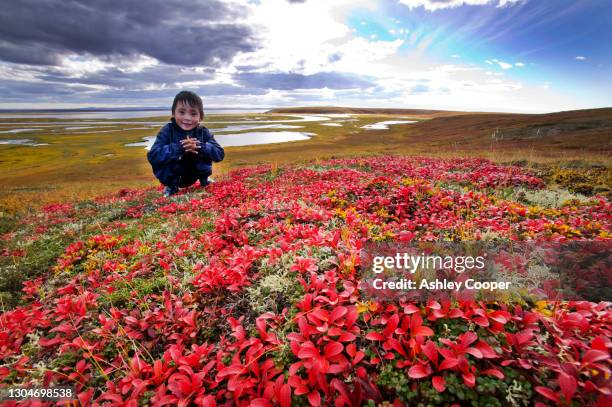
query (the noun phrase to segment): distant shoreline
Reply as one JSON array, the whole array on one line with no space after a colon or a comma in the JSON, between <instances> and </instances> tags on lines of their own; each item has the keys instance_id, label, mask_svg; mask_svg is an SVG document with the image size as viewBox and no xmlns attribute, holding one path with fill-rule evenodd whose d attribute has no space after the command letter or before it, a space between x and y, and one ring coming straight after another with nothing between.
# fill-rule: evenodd
<instances>
[{"instance_id":1,"label":"distant shoreline","mask_svg":"<svg viewBox=\"0 0 612 407\"><path fill-rule=\"evenodd\" d=\"M337 106L321 106L317 107L288 107L271 109L265 112L275 114L344 114L403 115L438 117L449 116L480 115L503 115L533 117L560 114L564 115L579 114L584 114L600 112L608 112L612 107L604 107L537 113L499 112L438 110L432 109L407 109L385 108L335 107Z\"/></svg>"},{"instance_id":2,"label":"distant shoreline","mask_svg":"<svg viewBox=\"0 0 612 407\"><path fill-rule=\"evenodd\" d=\"M486 115L496 114L513 115L524 115L533 116L557 113L584 112L589 112L604 111L610 107L572 110L555 112L537 113L495 112L464 111L454 110L420 109L382 108L356 107L324 106L280 107L276 108L266 107L205 107L205 112L210 111L261 111L261 113L278 114L346 114L399 115L434 116L477 115L483 114ZM169 112L169 107L115 107L109 108L85 107L83 108L51 109L0 109L0 115L5 114L41 114L64 113L94 113L117 112Z\"/></svg>"},{"instance_id":3,"label":"distant shoreline","mask_svg":"<svg viewBox=\"0 0 612 407\"><path fill-rule=\"evenodd\" d=\"M415 114L419 115L428 114L446 113L461 114L467 112L443 110L419 109L406 109L384 108L371 108L349 107L324 106L320 107L293 107L275 108L267 111L266 113L307 113L330 114L410 114Z\"/></svg>"},{"instance_id":4,"label":"distant shoreline","mask_svg":"<svg viewBox=\"0 0 612 407\"><path fill-rule=\"evenodd\" d=\"M170 111L169 107L126 107L122 108L80 108L58 109L0 109L0 114L5 113L65 113L82 112L86 113L93 112L91 113L100 112L121 112L144 111ZM206 107L205 110L251 110L256 109L258 110L269 109L269 107L257 108L233 107Z\"/></svg>"}]
</instances>

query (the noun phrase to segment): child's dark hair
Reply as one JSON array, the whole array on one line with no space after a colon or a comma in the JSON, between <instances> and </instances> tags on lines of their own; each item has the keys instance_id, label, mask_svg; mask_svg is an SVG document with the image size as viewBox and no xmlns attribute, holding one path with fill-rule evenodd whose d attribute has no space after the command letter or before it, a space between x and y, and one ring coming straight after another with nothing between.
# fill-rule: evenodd
<instances>
[{"instance_id":1,"label":"child's dark hair","mask_svg":"<svg viewBox=\"0 0 612 407\"><path fill-rule=\"evenodd\" d=\"M202 100L196 93L189 91L180 91L175 97L172 106L172 115L174 115L176 107L179 101L192 107L196 107L200 114L200 119L204 118L203 104Z\"/></svg>"}]
</instances>

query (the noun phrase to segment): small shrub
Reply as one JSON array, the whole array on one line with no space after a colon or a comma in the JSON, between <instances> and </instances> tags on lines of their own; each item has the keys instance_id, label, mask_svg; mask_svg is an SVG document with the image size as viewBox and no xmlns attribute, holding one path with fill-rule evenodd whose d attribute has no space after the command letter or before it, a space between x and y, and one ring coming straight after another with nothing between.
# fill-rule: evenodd
<instances>
[{"instance_id":1,"label":"small shrub","mask_svg":"<svg viewBox=\"0 0 612 407\"><path fill-rule=\"evenodd\" d=\"M152 277L146 278L135 278L131 281L119 281L112 285L115 289L112 293L100 298L100 305L108 307L112 306L117 307L124 307L131 310L135 305L134 298L141 298L147 295L156 294L161 294L169 285L167 278L162 275Z\"/></svg>"},{"instance_id":2,"label":"small shrub","mask_svg":"<svg viewBox=\"0 0 612 407\"><path fill-rule=\"evenodd\" d=\"M573 193L579 193L587 195L591 195L597 193L605 195L610 195L610 171L606 168L595 167L597 168L576 168L546 169L541 171L541 176L545 179Z\"/></svg>"},{"instance_id":3,"label":"small shrub","mask_svg":"<svg viewBox=\"0 0 612 407\"><path fill-rule=\"evenodd\" d=\"M512 190L507 198L528 205L533 205L548 208L562 208L566 202L575 202L579 204L587 204L593 199L579 193L574 193L564 189L553 189L529 190L521 187Z\"/></svg>"}]
</instances>

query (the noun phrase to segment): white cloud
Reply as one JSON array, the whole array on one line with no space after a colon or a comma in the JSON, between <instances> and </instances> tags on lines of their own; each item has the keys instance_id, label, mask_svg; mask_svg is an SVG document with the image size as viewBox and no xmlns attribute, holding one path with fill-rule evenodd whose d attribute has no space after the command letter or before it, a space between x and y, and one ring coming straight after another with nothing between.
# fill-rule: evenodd
<instances>
[{"instance_id":1,"label":"white cloud","mask_svg":"<svg viewBox=\"0 0 612 407\"><path fill-rule=\"evenodd\" d=\"M99 72L113 66L113 64L96 57L85 57L73 54L61 58L60 63L57 68L60 71L64 74L71 77L79 77L88 74Z\"/></svg>"},{"instance_id":2,"label":"white cloud","mask_svg":"<svg viewBox=\"0 0 612 407\"><path fill-rule=\"evenodd\" d=\"M357 7L374 11L378 6L374 0L337 0L333 2L321 0L312 0L302 3L289 4L286 0L265 0L251 10L252 15L247 23L259 27L262 47L256 51L238 55L234 60L231 66L238 70L244 70L243 66L249 66L249 71L270 73L289 72L307 75L332 71L376 76L380 73L388 71L389 67L380 62L396 52L404 42L401 38L390 41L377 40L375 35L366 38L359 36L346 25L350 13Z\"/></svg>"},{"instance_id":3,"label":"white cloud","mask_svg":"<svg viewBox=\"0 0 612 407\"><path fill-rule=\"evenodd\" d=\"M576 56L575 59L577 60L582 60L580 61L585 60L586 60L586 57L582 56Z\"/></svg>"},{"instance_id":4,"label":"white cloud","mask_svg":"<svg viewBox=\"0 0 612 407\"><path fill-rule=\"evenodd\" d=\"M515 3L522 1L527 1L525 0L499 0L498 6L496 7L504 7L513 5Z\"/></svg>"},{"instance_id":5,"label":"white cloud","mask_svg":"<svg viewBox=\"0 0 612 407\"><path fill-rule=\"evenodd\" d=\"M360 75L372 76L377 77L387 73L391 74L395 69L392 62L386 60L397 54L398 48L403 45L404 41L400 39L392 41L370 41L361 37L356 37L338 47L342 54L342 58L326 69L332 68L337 71L354 73Z\"/></svg>"},{"instance_id":6,"label":"white cloud","mask_svg":"<svg viewBox=\"0 0 612 407\"><path fill-rule=\"evenodd\" d=\"M251 66L251 71L264 72L292 72L306 74L313 74L333 67L328 58L339 51L344 55L346 54L343 45L352 40L354 34L345 22L350 11L356 7L373 9L377 6L374 0L340 0L332 2L321 0L312 0L302 3L290 3L285 0L263 0L259 4L251 5L250 16L245 22L258 30L261 48L253 52L241 54L234 58L232 66Z\"/></svg>"},{"instance_id":7,"label":"white cloud","mask_svg":"<svg viewBox=\"0 0 612 407\"><path fill-rule=\"evenodd\" d=\"M521 62L511 63L496 59L488 59L475 65L463 63L460 54L451 54L453 64L439 65L439 60L429 56L425 51L438 34L419 29L418 24L405 29L398 19L384 28L395 34L394 41L385 41L358 34L348 26L349 17L356 7L375 12L379 6L375 0L309 0L303 3L290 4L285 0L262 0L248 4L249 13L242 21L257 30L260 48L253 52L238 54L230 64L216 69L213 76L202 67L202 78L190 76L181 77L182 71L176 73L176 83L169 81L167 85L160 83L147 85L153 91L176 85L191 87L206 85L238 85L234 76L246 72L314 75L323 72L336 72L356 75L375 86L346 89L271 89L263 94L212 94L205 97L208 106L261 106L330 105L420 108L492 111L547 111L586 107L576 97L570 98L556 91L560 86L544 83L522 83L505 72L513 67L521 67L532 64ZM70 75L85 75L105 69L105 62L128 73L146 71L150 65L160 64L155 60L135 59L131 61L81 60L70 58L62 66ZM433 10L465 4L486 4L502 6L516 2L501 0L404 0L403 2ZM0 64L0 78L20 78L37 80L36 68L21 70L16 67ZM500 55L508 62L509 56ZM250 93L252 89L245 88L245 93Z\"/></svg>"},{"instance_id":8,"label":"white cloud","mask_svg":"<svg viewBox=\"0 0 612 407\"><path fill-rule=\"evenodd\" d=\"M4 64L0 64L0 79L10 81L33 82L43 82L37 78L37 71L30 68L30 67L23 65Z\"/></svg>"},{"instance_id":9,"label":"white cloud","mask_svg":"<svg viewBox=\"0 0 612 407\"><path fill-rule=\"evenodd\" d=\"M518 81L506 79L501 72L490 72L488 76L485 70L474 66L463 65L429 66L423 69L378 80L377 84L386 90L387 94L383 91L378 98L367 99L367 106L391 107L447 109L469 111L487 111L546 112L563 110L570 106L577 108L576 101L550 89L534 86L528 86ZM423 83L430 89L426 92L416 93L410 91L417 83ZM347 101L347 105L364 106L357 97L354 102ZM400 68L400 72L408 72Z\"/></svg>"},{"instance_id":10,"label":"white cloud","mask_svg":"<svg viewBox=\"0 0 612 407\"><path fill-rule=\"evenodd\" d=\"M145 55L140 55L136 60L132 61L124 66L118 66L118 69L123 72L130 73L135 73L140 72L147 68L154 67L152 66L158 65L158 61L154 58L149 57Z\"/></svg>"},{"instance_id":11,"label":"white cloud","mask_svg":"<svg viewBox=\"0 0 612 407\"><path fill-rule=\"evenodd\" d=\"M509 63L495 59L491 60L496 63L501 68L505 70L509 69L513 67L513 65Z\"/></svg>"},{"instance_id":12,"label":"white cloud","mask_svg":"<svg viewBox=\"0 0 612 407\"><path fill-rule=\"evenodd\" d=\"M400 0L400 2L406 5L410 8L423 7L427 10L434 11L442 9L459 7L465 5L486 5L491 3L499 7L509 6L522 0L448 0L444 1L436 0Z\"/></svg>"},{"instance_id":13,"label":"white cloud","mask_svg":"<svg viewBox=\"0 0 612 407\"><path fill-rule=\"evenodd\" d=\"M312 89L304 90L287 90L270 92L263 98L257 96L241 98L241 102L270 105L295 105L340 104L350 106L437 108L463 110L474 110L521 111L527 106L534 111L550 111L569 102L549 89L526 85L506 78L503 72L488 72L484 69L465 64L439 66L436 61L430 61L425 54L419 52L427 47L429 42L427 33L394 27L395 33L408 34L406 40L399 38L394 41L373 40L368 37L358 36L345 25L348 7L337 6L338 2L310 1L285 7L286 2L279 0L267 0L260 5L266 10L254 10L257 16L254 20L264 27L262 43L264 47L256 52L245 54L236 59L234 66L249 65L258 66L260 72L298 72L306 74L329 71L345 72L368 77L375 82L376 88L353 90ZM485 63L507 70L516 65L497 59L489 59ZM359 6L376 8L376 4L364 0ZM398 49L407 42L411 47L400 55ZM311 18L318 22L315 30L312 25ZM337 54L342 56L337 60L328 57ZM211 102L222 103L221 97ZM347 0L341 3L348 6L351 2ZM283 23L275 21L279 16Z\"/></svg>"}]
</instances>

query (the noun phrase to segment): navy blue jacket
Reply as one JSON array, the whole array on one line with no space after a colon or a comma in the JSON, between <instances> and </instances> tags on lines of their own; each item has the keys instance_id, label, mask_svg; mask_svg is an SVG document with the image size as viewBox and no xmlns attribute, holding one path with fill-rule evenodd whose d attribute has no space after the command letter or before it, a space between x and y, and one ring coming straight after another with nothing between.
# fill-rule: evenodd
<instances>
[{"instance_id":1,"label":"navy blue jacket","mask_svg":"<svg viewBox=\"0 0 612 407\"><path fill-rule=\"evenodd\" d=\"M212 173L212 162L221 162L224 157L224 149L218 144L213 135L207 128L200 125L188 132L180 128L174 118L160 130L154 143L147 155L148 160L156 177L165 185L177 186L185 183L184 179L190 179L192 184L197 178L204 178ZM197 154L191 153L186 153L180 142L188 136L200 140L201 147Z\"/></svg>"}]
</instances>

